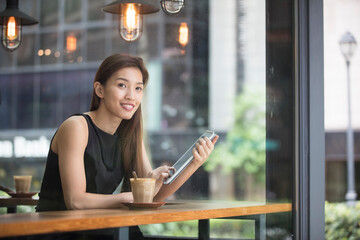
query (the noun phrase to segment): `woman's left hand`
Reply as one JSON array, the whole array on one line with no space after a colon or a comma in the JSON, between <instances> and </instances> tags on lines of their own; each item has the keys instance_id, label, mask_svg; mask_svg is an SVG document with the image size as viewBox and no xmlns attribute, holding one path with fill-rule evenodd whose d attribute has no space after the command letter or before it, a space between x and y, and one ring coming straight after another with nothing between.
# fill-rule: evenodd
<instances>
[{"instance_id":1,"label":"woman's left hand","mask_svg":"<svg viewBox=\"0 0 360 240\"><path fill-rule=\"evenodd\" d=\"M163 165L165 166L161 166L151 171L147 177L154 178L156 179L155 195L157 193L163 184L164 179L166 179L172 175L175 171L175 168L171 166L169 166Z\"/></svg>"},{"instance_id":2,"label":"woman's left hand","mask_svg":"<svg viewBox=\"0 0 360 240\"><path fill-rule=\"evenodd\" d=\"M215 136L212 141L208 138L207 137L199 139L198 143L196 143L196 147L193 150L193 154L194 158L193 162L201 166L205 161L213 150L214 149L214 145L216 142L218 138L218 136Z\"/></svg>"}]
</instances>

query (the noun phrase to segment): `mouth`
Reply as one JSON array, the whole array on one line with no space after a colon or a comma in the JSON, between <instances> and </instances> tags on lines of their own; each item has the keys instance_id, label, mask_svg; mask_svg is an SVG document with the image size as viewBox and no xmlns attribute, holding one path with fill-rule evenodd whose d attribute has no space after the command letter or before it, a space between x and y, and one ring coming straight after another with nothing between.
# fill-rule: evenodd
<instances>
[{"instance_id":1,"label":"mouth","mask_svg":"<svg viewBox=\"0 0 360 240\"><path fill-rule=\"evenodd\" d=\"M135 105L134 104L124 103L120 105L125 109L129 111L132 111L135 107Z\"/></svg>"}]
</instances>

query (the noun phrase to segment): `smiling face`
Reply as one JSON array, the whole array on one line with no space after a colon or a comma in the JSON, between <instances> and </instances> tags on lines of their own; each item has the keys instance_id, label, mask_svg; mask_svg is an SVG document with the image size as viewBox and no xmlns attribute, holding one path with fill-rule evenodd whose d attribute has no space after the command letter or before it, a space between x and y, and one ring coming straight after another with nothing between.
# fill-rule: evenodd
<instances>
[{"instance_id":1,"label":"smiling face","mask_svg":"<svg viewBox=\"0 0 360 240\"><path fill-rule=\"evenodd\" d=\"M131 119L133 115L136 111L140 105L143 97L143 90L144 86L143 81L143 77L141 72L138 68L133 67L123 68L117 71L106 81L105 86L98 82L95 82L94 87L96 93L100 99L100 104L99 108L105 110L116 117L121 119Z\"/></svg>"}]
</instances>

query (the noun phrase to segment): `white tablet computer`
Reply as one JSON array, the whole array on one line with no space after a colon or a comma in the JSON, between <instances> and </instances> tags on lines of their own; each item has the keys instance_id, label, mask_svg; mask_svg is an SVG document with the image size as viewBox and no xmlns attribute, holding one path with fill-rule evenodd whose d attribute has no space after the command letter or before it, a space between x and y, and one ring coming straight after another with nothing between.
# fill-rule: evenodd
<instances>
[{"instance_id":1,"label":"white tablet computer","mask_svg":"<svg viewBox=\"0 0 360 240\"><path fill-rule=\"evenodd\" d=\"M206 130L194 143L176 162L173 166L175 169L175 171L173 175L169 178L165 180L164 179L164 184L169 184L174 181L189 164L193 159L193 149L200 138L207 137L211 140L217 135L212 131L208 130Z\"/></svg>"}]
</instances>

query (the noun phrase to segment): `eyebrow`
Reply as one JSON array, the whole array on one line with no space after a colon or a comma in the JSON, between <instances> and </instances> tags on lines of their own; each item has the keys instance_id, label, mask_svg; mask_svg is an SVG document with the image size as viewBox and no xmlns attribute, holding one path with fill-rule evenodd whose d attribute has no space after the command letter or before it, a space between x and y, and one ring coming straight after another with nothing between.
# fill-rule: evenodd
<instances>
[{"instance_id":1,"label":"eyebrow","mask_svg":"<svg viewBox=\"0 0 360 240\"><path fill-rule=\"evenodd\" d=\"M119 77L115 80L120 80L124 81L129 82L129 80L125 78ZM142 82L138 82L135 84L139 84L144 85L144 83Z\"/></svg>"}]
</instances>

